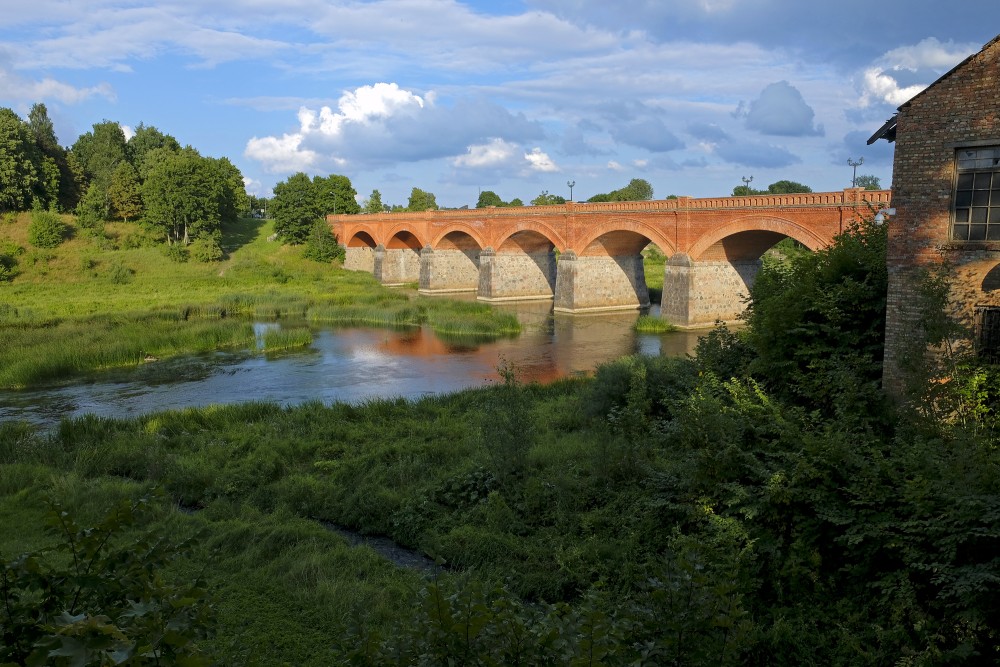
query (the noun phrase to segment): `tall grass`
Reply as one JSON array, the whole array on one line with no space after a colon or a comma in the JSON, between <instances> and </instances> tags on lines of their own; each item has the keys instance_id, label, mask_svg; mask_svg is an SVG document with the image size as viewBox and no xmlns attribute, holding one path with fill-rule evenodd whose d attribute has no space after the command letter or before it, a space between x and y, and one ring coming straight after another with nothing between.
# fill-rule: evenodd
<instances>
[{"instance_id":1,"label":"tall grass","mask_svg":"<svg viewBox=\"0 0 1000 667\"><path fill-rule=\"evenodd\" d=\"M641 333L661 334L676 331L677 327L673 325L663 318L649 315L641 315L636 322L634 326L635 331Z\"/></svg>"},{"instance_id":2,"label":"tall grass","mask_svg":"<svg viewBox=\"0 0 1000 667\"><path fill-rule=\"evenodd\" d=\"M312 334L307 328L301 327L288 329L281 328L269 329L263 333L263 350L266 352L273 352L309 346L313 339Z\"/></svg>"}]
</instances>

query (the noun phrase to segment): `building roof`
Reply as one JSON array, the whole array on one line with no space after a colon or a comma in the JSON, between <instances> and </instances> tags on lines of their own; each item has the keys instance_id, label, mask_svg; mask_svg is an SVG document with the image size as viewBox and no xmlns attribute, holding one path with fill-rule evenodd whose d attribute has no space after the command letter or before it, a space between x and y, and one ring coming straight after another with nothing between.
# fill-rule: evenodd
<instances>
[{"instance_id":1,"label":"building roof","mask_svg":"<svg viewBox=\"0 0 1000 667\"><path fill-rule=\"evenodd\" d=\"M896 124L898 113L913 102L917 98L923 95L942 81L950 76L955 72L964 67L967 63L987 49L1000 42L1000 35L997 35L980 49L979 51L969 56L918 93L898 108L897 113L885 123L868 139L867 144L870 145L876 141L883 138L890 142L895 141L896 135Z\"/></svg>"}]
</instances>

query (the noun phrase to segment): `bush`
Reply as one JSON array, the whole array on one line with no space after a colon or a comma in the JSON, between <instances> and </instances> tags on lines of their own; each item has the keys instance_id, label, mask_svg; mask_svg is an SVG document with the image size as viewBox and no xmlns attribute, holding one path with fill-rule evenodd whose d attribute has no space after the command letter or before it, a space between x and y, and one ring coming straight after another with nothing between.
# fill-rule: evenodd
<instances>
[{"instance_id":1,"label":"bush","mask_svg":"<svg viewBox=\"0 0 1000 667\"><path fill-rule=\"evenodd\" d=\"M31 215L31 221L28 227L28 240L34 247L51 249L60 245L66 237L68 229L56 212L35 209Z\"/></svg>"},{"instance_id":2,"label":"bush","mask_svg":"<svg viewBox=\"0 0 1000 667\"><path fill-rule=\"evenodd\" d=\"M209 636L214 622L214 608L201 579L175 586L163 580L161 571L184 552L185 544L174 544L149 530L136 535L134 530L148 515L147 500L126 501L113 508L95 527L79 527L71 513L53 503L48 513L48 527L61 541L53 548L1 561L4 604L0 606L0 663L41 665L130 664L174 664L207 665L213 662L197 648L195 641ZM48 551L57 552L58 558L45 558Z\"/></svg>"},{"instance_id":3,"label":"bush","mask_svg":"<svg viewBox=\"0 0 1000 667\"><path fill-rule=\"evenodd\" d=\"M189 249L192 257L198 261L203 262L207 262L218 261L222 259L224 254L217 240L210 237L204 237L196 239L191 245Z\"/></svg>"},{"instance_id":4,"label":"bush","mask_svg":"<svg viewBox=\"0 0 1000 667\"><path fill-rule=\"evenodd\" d=\"M110 266L108 274L112 283L117 284L125 284L130 283L134 275L134 271L119 261L115 261Z\"/></svg>"},{"instance_id":5,"label":"bush","mask_svg":"<svg viewBox=\"0 0 1000 667\"><path fill-rule=\"evenodd\" d=\"M190 250L179 244L169 244L164 246L162 251L165 256L172 261L179 263L187 262L190 256Z\"/></svg>"}]
</instances>

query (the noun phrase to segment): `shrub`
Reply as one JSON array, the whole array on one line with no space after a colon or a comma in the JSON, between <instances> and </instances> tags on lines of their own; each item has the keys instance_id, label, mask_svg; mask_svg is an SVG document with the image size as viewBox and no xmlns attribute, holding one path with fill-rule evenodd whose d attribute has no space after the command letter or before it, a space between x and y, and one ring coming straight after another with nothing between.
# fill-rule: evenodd
<instances>
[{"instance_id":1,"label":"shrub","mask_svg":"<svg viewBox=\"0 0 1000 667\"><path fill-rule=\"evenodd\" d=\"M108 275L112 283L117 284L126 284L132 281L134 271L119 261L115 261L110 265Z\"/></svg>"},{"instance_id":2,"label":"shrub","mask_svg":"<svg viewBox=\"0 0 1000 667\"><path fill-rule=\"evenodd\" d=\"M67 226L63 223L58 214L54 212L35 209L31 215L31 221L28 227L28 237L29 243L38 248L54 248L61 244L65 238L68 230Z\"/></svg>"},{"instance_id":3,"label":"shrub","mask_svg":"<svg viewBox=\"0 0 1000 667\"><path fill-rule=\"evenodd\" d=\"M190 250L179 244L169 244L164 246L162 251L165 256L172 261L179 263L187 262L190 256Z\"/></svg>"},{"instance_id":4,"label":"shrub","mask_svg":"<svg viewBox=\"0 0 1000 667\"><path fill-rule=\"evenodd\" d=\"M193 258L201 262L207 262L218 261L223 258L224 253L218 242L215 238L207 237L202 237L195 240L190 246L190 253Z\"/></svg>"},{"instance_id":5,"label":"shrub","mask_svg":"<svg viewBox=\"0 0 1000 667\"><path fill-rule=\"evenodd\" d=\"M303 255L306 258L317 262L328 263L337 259L343 259L345 255L344 249L339 245L336 238L332 233L328 225L320 219L311 228Z\"/></svg>"}]
</instances>

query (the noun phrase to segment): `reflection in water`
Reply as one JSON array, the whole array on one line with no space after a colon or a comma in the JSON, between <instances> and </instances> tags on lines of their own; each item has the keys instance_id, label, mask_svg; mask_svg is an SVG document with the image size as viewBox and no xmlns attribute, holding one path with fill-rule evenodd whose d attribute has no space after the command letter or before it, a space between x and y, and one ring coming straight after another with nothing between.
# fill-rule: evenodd
<instances>
[{"instance_id":1,"label":"reflection in water","mask_svg":"<svg viewBox=\"0 0 1000 667\"><path fill-rule=\"evenodd\" d=\"M503 360L515 367L523 381L546 381L593 371L600 364L633 353L673 356L693 352L700 332L678 332L662 335L637 334L631 329L639 313L631 312L591 315L552 314L551 302L526 302L497 306L514 313L522 323L521 336L478 345L465 345L441 340L426 328L402 331L314 328L314 342L308 350L270 357L250 352L223 352L143 364L137 368L106 372L60 386L16 392L0 392L0 420L20 419L52 425L62 418L90 413L102 416L129 417L160 410L258 400L290 405L313 400L355 402L377 397L412 398L455 391L498 380L497 367ZM257 326L259 336L275 323Z\"/></svg>"}]
</instances>

